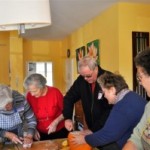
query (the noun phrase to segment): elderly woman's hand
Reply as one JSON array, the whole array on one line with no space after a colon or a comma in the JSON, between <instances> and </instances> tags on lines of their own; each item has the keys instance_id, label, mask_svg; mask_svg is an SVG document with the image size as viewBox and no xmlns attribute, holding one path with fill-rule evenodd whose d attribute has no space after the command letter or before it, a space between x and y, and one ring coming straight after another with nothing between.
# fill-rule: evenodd
<instances>
[{"instance_id":1,"label":"elderly woman's hand","mask_svg":"<svg viewBox=\"0 0 150 150\"><path fill-rule=\"evenodd\" d=\"M57 121L53 121L47 128L48 130L48 134L55 132L57 128L58 122Z\"/></svg>"},{"instance_id":2,"label":"elderly woman's hand","mask_svg":"<svg viewBox=\"0 0 150 150\"><path fill-rule=\"evenodd\" d=\"M84 135L85 135L85 136L93 133L91 130L87 129L80 132Z\"/></svg>"},{"instance_id":3,"label":"elderly woman's hand","mask_svg":"<svg viewBox=\"0 0 150 150\"><path fill-rule=\"evenodd\" d=\"M40 140L40 133L36 130L34 135L34 139L38 141Z\"/></svg>"},{"instance_id":4,"label":"elderly woman's hand","mask_svg":"<svg viewBox=\"0 0 150 150\"><path fill-rule=\"evenodd\" d=\"M71 141L74 145L83 144L85 144L86 143L85 138L85 134L81 131L82 132L78 132L78 134L73 134L73 137Z\"/></svg>"},{"instance_id":5,"label":"elderly woman's hand","mask_svg":"<svg viewBox=\"0 0 150 150\"><path fill-rule=\"evenodd\" d=\"M28 134L29 135L24 136L23 141L23 147L26 148L30 148L33 142L33 136Z\"/></svg>"},{"instance_id":6,"label":"elderly woman's hand","mask_svg":"<svg viewBox=\"0 0 150 150\"><path fill-rule=\"evenodd\" d=\"M5 135L6 139L7 138L14 143L17 144L19 143L22 144L22 142L17 135L11 132L6 132Z\"/></svg>"}]
</instances>

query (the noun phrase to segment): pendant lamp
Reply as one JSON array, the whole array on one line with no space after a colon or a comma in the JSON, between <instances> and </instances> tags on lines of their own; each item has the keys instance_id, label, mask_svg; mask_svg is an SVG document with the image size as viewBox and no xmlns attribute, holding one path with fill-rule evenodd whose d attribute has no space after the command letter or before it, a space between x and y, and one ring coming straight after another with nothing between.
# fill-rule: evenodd
<instances>
[{"instance_id":1,"label":"pendant lamp","mask_svg":"<svg viewBox=\"0 0 150 150\"><path fill-rule=\"evenodd\" d=\"M18 30L19 32L19 34L21 34L25 33L25 30L30 29L39 28L51 25L50 9L50 5L49 0L0 0L0 31Z\"/></svg>"}]
</instances>

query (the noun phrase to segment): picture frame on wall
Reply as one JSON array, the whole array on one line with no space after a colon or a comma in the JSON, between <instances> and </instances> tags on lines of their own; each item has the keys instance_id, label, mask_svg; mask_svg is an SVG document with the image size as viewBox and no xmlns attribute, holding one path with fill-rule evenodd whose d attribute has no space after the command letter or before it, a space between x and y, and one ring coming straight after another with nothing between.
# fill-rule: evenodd
<instances>
[{"instance_id":1,"label":"picture frame on wall","mask_svg":"<svg viewBox=\"0 0 150 150\"><path fill-rule=\"evenodd\" d=\"M99 54L100 53L99 46L99 40L97 39L88 43L87 44L87 55L96 59L98 64L99 65L100 65L100 61Z\"/></svg>"},{"instance_id":2,"label":"picture frame on wall","mask_svg":"<svg viewBox=\"0 0 150 150\"><path fill-rule=\"evenodd\" d=\"M76 50L76 59L77 69L77 73L78 71L78 61L85 56L85 46L83 46L77 49Z\"/></svg>"}]
</instances>

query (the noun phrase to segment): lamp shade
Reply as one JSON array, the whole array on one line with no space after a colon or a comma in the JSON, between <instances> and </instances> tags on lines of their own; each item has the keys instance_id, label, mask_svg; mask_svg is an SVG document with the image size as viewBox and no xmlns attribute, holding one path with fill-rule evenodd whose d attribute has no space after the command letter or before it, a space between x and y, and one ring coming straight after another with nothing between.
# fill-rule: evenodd
<instances>
[{"instance_id":1,"label":"lamp shade","mask_svg":"<svg viewBox=\"0 0 150 150\"><path fill-rule=\"evenodd\" d=\"M20 25L23 25L25 29L39 28L42 27L47 26L51 24L50 9L50 7L49 0L0 0L0 31L14 30L20 30Z\"/></svg>"}]
</instances>

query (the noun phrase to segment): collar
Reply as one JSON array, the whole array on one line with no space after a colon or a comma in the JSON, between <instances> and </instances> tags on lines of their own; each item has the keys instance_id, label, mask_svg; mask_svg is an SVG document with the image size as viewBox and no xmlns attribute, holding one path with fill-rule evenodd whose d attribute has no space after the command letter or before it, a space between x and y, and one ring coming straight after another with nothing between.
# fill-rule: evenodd
<instances>
[{"instance_id":1,"label":"collar","mask_svg":"<svg viewBox=\"0 0 150 150\"><path fill-rule=\"evenodd\" d=\"M124 89L120 91L117 95L116 99L115 104L121 100L122 100L125 95L131 91L128 89Z\"/></svg>"}]
</instances>

